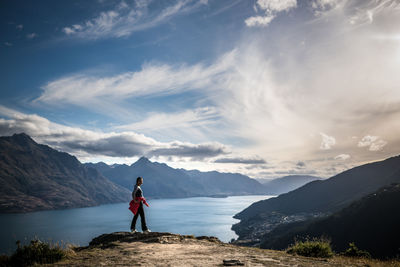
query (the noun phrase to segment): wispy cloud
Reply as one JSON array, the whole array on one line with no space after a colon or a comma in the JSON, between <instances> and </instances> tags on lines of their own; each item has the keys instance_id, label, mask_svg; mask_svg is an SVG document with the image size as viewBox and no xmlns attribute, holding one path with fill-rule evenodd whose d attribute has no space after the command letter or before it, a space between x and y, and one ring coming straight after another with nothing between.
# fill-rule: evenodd
<instances>
[{"instance_id":1,"label":"wispy cloud","mask_svg":"<svg viewBox=\"0 0 400 267\"><path fill-rule=\"evenodd\" d=\"M207 1L195 0L177 0L172 4L164 7L160 10L150 13L148 8L152 1L141 1L137 0L129 3L122 1L112 10L101 12L98 16L80 23L77 23L63 28L63 31L67 36L81 39L90 40L113 38L119 38L128 36L135 32L144 30L155 27L167 21L177 15L191 12L208 3Z\"/></svg>"},{"instance_id":2,"label":"wispy cloud","mask_svg":"<svg viewBox=\"0 0 400 267\"><path fill-rule=\"evenodd\" d=\"M136 131L166 140L181 139L186 140L190 136L190 140L208 140L213 133L215 133L214 129L220 125L220 116L214 107L200 107L202 108L197 108L181 110L174 112L151 112L147 115L143 115L141 120L133 123L126 124L115 126L113 129L125 131Z\"/></svg>"},{"instance_id":3,"label":"wispy cloud","mask_svg":"<svg viewBox=\"0 0 400 267\"><path fill-rule=\"evenodd\" d=\"M387 10L398 8L399 4L398 0L382 0L378 1L374 0L314 0L304 2L305 5L308 5L316 17L328 18L329 17L335 16L339 13L343 15L345 19L344 22L357 26L365 24L369 24L373 22L374 18L380 14L384 14ZM297 0L286 0L282 1L278 0L257 0L254 8L257 14L261 12L265 14L250 17L245 20L245 24L250 27L256 26L263 27L268 26L270 22L283 12L287 12L293 9L297 8Z\"/></svg>"},{"instance_id":4,"label":"wispy cloud","mask_svg":"<svg viewBox=\"0 0 400 267\"><path fill-rule=\"evenodd\" d=\"M374 19L381 14L383 14L389 10L392 9L398 8L400 4L397 0L383 0L379 1L357 1L357 5L355 5L350 1L347 2L347 8L351 10L348 14L349 18L349 22L356 25L369 24L373 23Z\"/></svg>"},{"instance_id":5,"label":"wispy cloud","mask_svg":"<svg viewBox=\"0 0 400 267\"><path fill-rule=\"evenodd\" d=\"M164 130L174 128L182 129L184 128L198 126L203 126L209 123L212 123L212 120L219 116L214 108L209 107L205 107L191 110L181 111L174 113L158 113L150 114L148 117L141 121L126 125L117 126L114 128L121 130L135 130L139 131L156 130Z\"/></svg>"},{"instance_id":6,"label":"wispy cloud","mask_svg":"<svg viewBox=\"0 0 400 267\"><path fill-rule=\"evenodd\" d=\"M316 16L329 17L334 16L338 13L341 13L344 17L344 22L348 23L355 26L358 26L366 24L371 24L376 16L380 16L387 12L391 12L396 9L397 9L400 3L396 0L382 0L378 1L372 0L316 0L312 2L312 7Z\"/></svg>"},{"instance_id":7,"label":"wispy cloud","mask_svg":"<svg viewBox=\"0 0 400 267\"><path fill-rule=\"evenodd\" d=\"M21 24L20 24L16 26L16 29L21 30L23 29L23 25Z\"/></svg>"},{"instance_id":8,"label":"wispy cloud","mask_svg":"<svg viewBox=\"0 0 400 267\"><path fill-rule=\"evenodd\" d=\"M253 158L249 157L249 158L240 157L238 158L219 158L213 161L216 163L225 163L244 164L265 164L267 163L264 159L257 157L258 158L252 157Z\"/></svg>"},{"instance_id":9,"label":"wispy cloud","mask_svg":"<svg viewBox=\"0 0 400 267\"><path fill-rule=\"evenodd\" d=\"M221 57L215 64L208 66L202 64L198 64L190 66L184 65L174 65L151 63L143 65L141 70L136 72L128 72L114 76L102 77L83 74L68 76L52 81L43 86L43 93L36 101L50 104L57 102L82 105L93 99L101 99L105 101L108 99L125 99L130 97L164 95L175 94L184 91L202 89L212 85L212 82L218 80L219 76L232 66L230 61L234 58L235 50Z\"/></svg>"}]
</instances>

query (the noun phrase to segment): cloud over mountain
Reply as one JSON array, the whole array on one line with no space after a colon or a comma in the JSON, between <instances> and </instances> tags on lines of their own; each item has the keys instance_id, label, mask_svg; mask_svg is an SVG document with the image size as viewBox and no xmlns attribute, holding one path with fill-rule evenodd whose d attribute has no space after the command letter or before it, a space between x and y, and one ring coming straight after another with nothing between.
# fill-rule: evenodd
<instances>
[{"instance_id":1,"label":"cloud over mountain","mask_svg":"<svg viewBox=\"0 0 400 267\"><path fill-rule=\"evenodd\" d=\"M188 158L199 159L210 158L229 153L228 148L224 145L216 142L210 143L193 144L188 142L181 142L177 141L169 142L159 142L151 138L144 135L133 132L114 132L106 133L98 131L85 130L80 128L67 126L55 123L35 114L25 114L0 106L0 114L10 118L6 119L0 118L0 135L9 135L24 132L30 135L39 142L47 144L57 149L72 153L78 156L97 155L113 157L136 157L144 155L157 156L174 156L182 158Z\"/></svg>"}]
</instances>

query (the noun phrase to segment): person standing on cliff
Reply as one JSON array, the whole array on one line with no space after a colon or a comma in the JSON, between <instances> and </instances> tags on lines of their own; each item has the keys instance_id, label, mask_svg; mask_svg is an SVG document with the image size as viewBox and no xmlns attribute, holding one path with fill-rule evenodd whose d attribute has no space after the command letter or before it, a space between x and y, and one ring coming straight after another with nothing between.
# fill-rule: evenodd
<instances>
[{"instance_id":1,"label":"person standing on cliff","mask_svg":"<svg viewBox=\"0 0 400 267\"><path fill-rule=\"evenodd\" d=\"M141 177L137 177L136 182L136 184L132 193L133 205L136 206L138 205L136 213L133 211L135 215L134 216L132 220L131 227L130 226L131 230L132 233L136 233L137 231L135 227L138 216L140 215L141 219L141 225L143 233L147 233L151 232L148 228L146 224L145 216L144 212L143 203L144 203L148 206L147 202L146 201L143 196L143 192L140 186L143 184L143 178Z\"/></svg>"}]
</instances>

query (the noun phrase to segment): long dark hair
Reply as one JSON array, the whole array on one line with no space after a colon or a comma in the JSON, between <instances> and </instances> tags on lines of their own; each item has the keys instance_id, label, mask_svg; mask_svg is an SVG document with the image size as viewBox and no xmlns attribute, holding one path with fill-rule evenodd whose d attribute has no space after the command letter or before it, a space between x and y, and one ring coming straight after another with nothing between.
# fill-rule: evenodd
<instances>
[{"instance_id":1,"label":"long dark hair","mask_svg":"<svg viewBox=\"0 0 400 267\"><path fill-rule=\"evenodd\" d=\"M143 179L143 178L139 176L138 178L137 176L136 183L137 185L139 181L141 179Z\"/></svg>"}]
</instances>

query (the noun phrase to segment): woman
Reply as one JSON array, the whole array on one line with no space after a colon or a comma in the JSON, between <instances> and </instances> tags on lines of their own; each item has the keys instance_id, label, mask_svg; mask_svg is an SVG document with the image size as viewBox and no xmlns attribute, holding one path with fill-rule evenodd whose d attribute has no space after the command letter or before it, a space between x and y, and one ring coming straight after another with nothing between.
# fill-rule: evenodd
<instances>
[{"instance_id":1,"label":"woman","mask_svg":"<svg viewBox=\"0 0 400 267\"><path fill-rule=\"evenodd\" d=\"M135 214L132 220L131 227L130 226L131 230L132 233L136 233L137 231L135 227L138 216L140 215L141 219L141 225L143 233L146 233L151 232L147 227L145 217L143 206L143 202L145 205L149 206L143 196L143 193L141 187L140 187L143 183L143 178L141 177L137 177L136 182L136 184L132 193L132 199L133 199L130 204L130 208L133 213Z\"/></svg>"}]
</instances>

